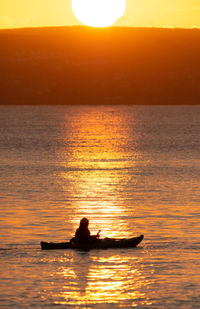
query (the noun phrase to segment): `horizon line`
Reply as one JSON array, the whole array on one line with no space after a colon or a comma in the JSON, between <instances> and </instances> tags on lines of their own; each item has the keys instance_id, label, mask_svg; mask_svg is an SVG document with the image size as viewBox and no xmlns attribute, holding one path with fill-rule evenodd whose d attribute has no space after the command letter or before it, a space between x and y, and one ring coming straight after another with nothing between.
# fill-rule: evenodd
<instances>
[{"instance_id":1,"label":"horizon line","mask_svg":"<svg viewBox=\"0 0 200 309\"><path fill-rule=\"evenodd\" d=\"M22 30L39 29L61 28L81 28L99 30L104 30L116 28L139 29L155 29L166 30L164 29L171 30L200 30L200 27L195 27L197 26L191 27L179 27L161 26L117 26L117 25L106 27L96 27L84 25L60 25L58 26L37 26L25 27L21 26L12 28L1 28L0 26L0 31L18 30Z\"/></svg>"}]
</instances>

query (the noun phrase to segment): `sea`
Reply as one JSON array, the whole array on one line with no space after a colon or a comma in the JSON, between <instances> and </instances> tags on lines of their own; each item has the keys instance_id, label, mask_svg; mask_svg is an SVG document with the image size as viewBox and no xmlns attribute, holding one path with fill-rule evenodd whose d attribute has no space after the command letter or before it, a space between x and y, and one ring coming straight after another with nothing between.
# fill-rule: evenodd
<instances>
[{"instance_id":1,"label":"sea","mask_svg":"<svg viewBox=\"0 0 200 309\"><path fill-rule=\"evenodd\" d=\"M0 308L55 308L114 309L118 308L189 309L200 308L200 106L72 106L53 106L0 106ZM127 238L144 234L144 239L137 248L82 251L66 250L41 251L40 241L64 242L72 239L82 217L87 217L90 221L89 227L93 235L100 231L101 238Z\"/></svg>"}]
</instances>

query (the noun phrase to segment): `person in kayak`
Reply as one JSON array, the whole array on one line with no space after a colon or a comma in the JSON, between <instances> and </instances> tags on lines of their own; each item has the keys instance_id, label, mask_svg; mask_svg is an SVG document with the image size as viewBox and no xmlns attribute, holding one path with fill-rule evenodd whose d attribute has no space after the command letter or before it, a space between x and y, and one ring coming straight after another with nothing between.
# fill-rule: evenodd
<instances>
[{"instance_id":1,"label":"person in kayak","mask_svg":"<svg viewBox=\"0 0 200 309\"><path fill-rule=\"evenodd\" d=\"M96 243L94 242L97 242L99 237L100 231L95 235L91 236L89 228L88 229L89 224L89 220L87 218L83 218L80 220L80 224L79 227L76 231L75 236L71 241L73 243L77 245L77 244L86 245L92 245Z\"/></svg>"}]
</instances>

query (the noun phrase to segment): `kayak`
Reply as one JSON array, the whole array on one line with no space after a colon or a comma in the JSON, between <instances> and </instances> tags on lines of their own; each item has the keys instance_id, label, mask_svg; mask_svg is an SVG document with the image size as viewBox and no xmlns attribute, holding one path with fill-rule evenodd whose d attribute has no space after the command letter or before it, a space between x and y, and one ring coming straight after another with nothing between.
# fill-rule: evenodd
<instances>
[{"instance_id":1,"label":"kayak","mask_svg":"<svg viewBox=\"0 0 200 309\"><path fill-rule=\"evenodd\" d=\"M75 245L71 242L53 243L55 242L41 242L41 249L43 250L47 250L68 249L88 250L95 249L99 249L120 248L135 248L143 239L144 237L145 236L141 235L137 237L119 239L109 238L99 239L95 244L81 245Z\"/></svg>"}]
</instances>

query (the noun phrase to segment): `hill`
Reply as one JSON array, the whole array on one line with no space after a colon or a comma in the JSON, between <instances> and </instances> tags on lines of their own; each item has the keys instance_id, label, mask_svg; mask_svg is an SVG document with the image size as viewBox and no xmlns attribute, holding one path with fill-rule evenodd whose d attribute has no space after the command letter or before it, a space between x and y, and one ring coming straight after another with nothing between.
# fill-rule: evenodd
<instances>
[{"instance_id":1,"label":"hill","mask_svg":"<svg viewBox=\"0 0 200 309\"><path fill-rule=\"evenodd\" d=\"M190 29L124 28L113 27L104 29L81 27L59 27L57 28L41 28L6 30L0 30L0 63L1 69L0 82L1 104L200 104L200 29Z\"/></svg>"}]
</instances>

